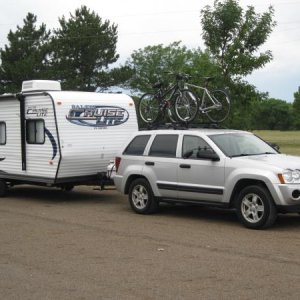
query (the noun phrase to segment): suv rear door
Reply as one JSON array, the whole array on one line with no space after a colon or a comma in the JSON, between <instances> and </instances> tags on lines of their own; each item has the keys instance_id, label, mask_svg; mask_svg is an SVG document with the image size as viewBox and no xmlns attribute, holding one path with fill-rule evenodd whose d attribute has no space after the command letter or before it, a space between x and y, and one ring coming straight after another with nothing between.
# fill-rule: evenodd
<instances>
[{"instance_id":1,"label":"suv rear door","mask_svg":"<svg viewBox=\"0 0 300 300\"><path fill-rule=\"evenodd\" d=\"M224 189L224 158L220 157L220 161L214 161L211 159L207 159L199 158L199 151L203 151L208 153L212 153L214 152L210 145L202 138L198 136L189 134L184 134L182 140L181 158L179 159L178 178L178 199L210 201L211 202L218 202L222 201Z\"/></svg>"},{"instance_id":2,"label":"suv rear door","mask_svg":"<svg viewBox=\"0 0 300 300\"><path fill-rule=\"evenodd\" d=\"M149 180L156 185L153 189L156 195L156 196L168 198L177 198L177 182L178 160L176 156L178 140L178 134L156 134L150 147L148 155L145 160L145 165L142 171Z\"/></svg>"}]
</instances>

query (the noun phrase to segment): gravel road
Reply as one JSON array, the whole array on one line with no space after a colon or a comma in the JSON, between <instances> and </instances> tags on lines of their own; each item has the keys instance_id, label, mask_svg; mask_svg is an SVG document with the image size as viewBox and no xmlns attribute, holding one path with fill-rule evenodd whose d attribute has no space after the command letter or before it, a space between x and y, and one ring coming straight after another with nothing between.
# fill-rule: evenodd
<instances>
[{"instance_id":1,"label":"gravel road","mask_svg":"<svg viewBox=\"0 0 300 300\"><path fill-rule=\"evenodd\" d=\"M114 190L99 191L89 187L79 187L68 193L58 190L39 187L21 186L11 189L7 197L0 199L0 299L185 299L299 299L300 291L300 215L280 215L274 227L263 231L257 231L246 229L240 225L233 211L228 211L190 206L178 206L164 205L157 214L148 216L138 215L132 212L126 198Z\"/></svg>"}]
</instances>

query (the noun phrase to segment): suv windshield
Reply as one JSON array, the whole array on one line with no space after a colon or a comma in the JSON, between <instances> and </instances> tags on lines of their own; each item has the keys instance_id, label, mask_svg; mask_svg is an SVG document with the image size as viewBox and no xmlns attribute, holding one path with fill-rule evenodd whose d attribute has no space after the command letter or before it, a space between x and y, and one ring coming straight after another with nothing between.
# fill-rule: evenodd
<instances>
[{"instance_id":1,"label":"suv windshield","mask_svg":"<svg viewBox=\"0 0 300 300\"><path fill-rule=\"evenodd\" d=\"M224 134L210 135L209 137L220 149L226 155L230 157L247 156L252 155L273 154L277 154L278 152L268 144L256 136L251 134L241 133L226 133Z\"/></svg>"}]
</instances>

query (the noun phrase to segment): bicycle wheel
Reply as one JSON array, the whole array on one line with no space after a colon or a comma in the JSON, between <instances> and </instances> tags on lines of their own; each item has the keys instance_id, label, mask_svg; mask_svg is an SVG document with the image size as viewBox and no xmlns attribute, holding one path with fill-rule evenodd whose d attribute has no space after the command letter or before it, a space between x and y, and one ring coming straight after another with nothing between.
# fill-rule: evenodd
<instances>
[{"instance_id":1,"label":"bicycle wheel","mask_svg":"<svg viewBox=\"0 0 300 300\"><path fill-rule=\"evenodd\" d=\"M224 90L214 90L210 92L211 98L212 96L214 100L218 106L218 107L212 109L206 112L206 113L208 117L212 122L216 122L218 123L224 121L228 116L231 108L229 96L227 94Z\"/></svg>"},{"instance_id":2,"label":"bicycle wheel","mask_svg":"<svg viewBox=\"0 0 300 300\"><path fill-rule=\"evenodd\" d=\"M178 120L175 109L175 106L173 101L170 101L166 106L164 111L164 115L166 112L167 114L168 119L172 122L170 123L176 123Z\"/></svg>"},{"instance_id":3,"label":"bicycle wheel","mask_svg":"<svg viewBox=\"0 0 300 300\"><path fill-rule=\"evenodd\" d=\"M194 120L198 112L198 103L197 96L191 91L187 89L181 91L179 95L177 96L175 104L175 111L178 118L180 120L184 122L190 122Z\"/></svg>"},{"instance_id":4,"label":"bicycle wheel","mask_svg":"<svg viewBox=\"0 0 300 300\"><path fill-rule=\"evenodd\" d=\"M145 123L149 123L149 124L154 122L158 119L160 108L160 104L158 99L155 95L150 93L145 93L140 99L138 109L139 114L141 118Z\"/></svg>"}]
</instances>

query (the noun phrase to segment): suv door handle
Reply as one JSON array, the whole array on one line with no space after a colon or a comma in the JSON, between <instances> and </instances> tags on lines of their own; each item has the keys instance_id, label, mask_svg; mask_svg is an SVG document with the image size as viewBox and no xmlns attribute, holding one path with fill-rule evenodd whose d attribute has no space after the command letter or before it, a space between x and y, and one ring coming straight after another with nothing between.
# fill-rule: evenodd
<instances>
[{"instance_id":1,"label":"suv door handle","mask_svg":"<svg viewBox=\"0 0 300 300\"><path fill-rule=\"evenodd\" d=\"M146 160L145 165L149 166L153 166L156 164L153 162L147 161Z\"/></svg>"},{"instance_id":2,"label":"suv door handle","mask_svg":"<svg viewBox=\"0 0 300 300\"><path fill-rule=\"evenodd\" d=\"M184 168L189 169L191 168L191 165L187 164L180 164L180 168Z\"/></svg>"}]
</instances>

